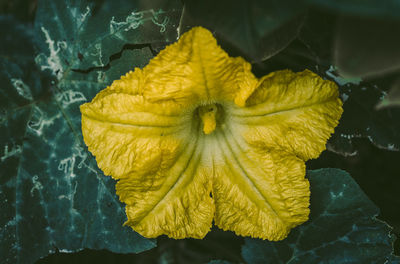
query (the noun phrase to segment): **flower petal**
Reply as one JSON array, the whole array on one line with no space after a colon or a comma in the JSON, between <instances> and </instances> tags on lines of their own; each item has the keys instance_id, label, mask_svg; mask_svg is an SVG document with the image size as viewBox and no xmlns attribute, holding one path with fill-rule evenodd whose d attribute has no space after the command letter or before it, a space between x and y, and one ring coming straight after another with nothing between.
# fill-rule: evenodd
<instances>
[{"instance_id":1,"label":"flower petal","mask_svg":"<svg viewBox=\"0 0 400 264\"><path fill-rule=\"evenodd\" d=\"M129 73L123 78L98 94L91 103L81 105L82 119L82 130L84 139L90 151L95 155L99 167L106 175L110 175L115 179L119 179L116 189L121 201L126 203L127 222L134 230L147 237L154 237L164 234L174 238L194 237L201 238L210 230L214 211L213 201L209 195L211 191L211 176L198 167L202 152L202 147L198 142L201 131L200 120L196 122L192 121L193 114L187 112L179 105L171 100L157 103L148 102L141 94L137 94L141 71L137 69L134 73Z\"/></svg>"},{"instance_id":2,"label":"flower petal","mask_svg":"<svg viewBox=\"0 0 400 264\"><path fill-rule=\"evenodd\" d=\"M202 146L198 144L198 137L194 136L175 162L170 168L160 170L154 175L148 175L149 178L162 178L162 183L158 185L145 185L141 180L131 177L122 180L117 183L117 193L120 197L120 201L127 203L126 210L128 220L125 224L129 225L136 231L146 237L156 237L164 234L176 239L188 237L198 238L202 238L210 231L214 214L214 203L209 194L211 193L211 175L201 167Z\"/></svg>"},{"instance_id":3,"label":"flower petal","mask_svg":"<svg viewBox=\"0 0 400 264\"><path fill-rule=\"evenodd\" d=\"M271 74L261 79L259 86L246 102L247 107L241 108L234 105L227 106L228 120L218 136L221 151L219 155L225 158L223 164L214 177L213 193L216 209L215 221L218 226L226 230L232 230L241 235L261 238L271 240L280 240L286 237L290 229L302 223L308 219L309 209L309 184L305 176L305 161L311 158L316 158L325 147L325 143L337 124L342 112L341 102L338 98L337 86L333 82L325 81L310 71L305 71L301 73L294 73L290 71L279 71Z\"/></svg>"},{"instance_id":4,"label":"flower petal","mask_svg":"<svg viewBox=\"0 0 400 264\"><path fill-rule=\"evenodd\" d=\"M179 147L185 137L182 133L188 130L187 127L191 124L186 122L185 116L181 112L176 104L169 102L162 104L154 104L147 102L143 96L135 94L130 94L131 90L124 89L131 86L126 83L133 83L135 74L127 74L133 78L123 78L122 80L116 81L109 87L102 91L95 97L91 103L84 104L80 107L82 114L82 131L85 142L89 149L96 157L99 167L103 170L106 175L111 175L116 179L126 177L130 171L139 170L143 170L143 166L152 166L151 164L156 157L162 153L170 153L170 156L175 157L179 152ZM159 143L162 139L170 142L164 151ZM181 135L181 140L172 139L171 134ZM149 148L152 143L159 150L157 155L154 149Z\"/></svg>"},{"instance_id":5,"label":"flower petal","mask_svg":"<svg viewBox=\"0 0 400 264\"><path fill-rule=\"evenodd\" d=\"M317 158L325 148L326 141L334 131L342 114L342 103L338 96L339 95L337 85L333 82L325 80L308 70L298 73L287 70L270 73L261 79L258 87L252 95L247 99L245 108L233 108L229 111L233 122L245 129L242 134L249 144L267 149L274 149L292 153L305 161L312 158Z\"/></svg>"},{"instance_id":6,"label":"flower petal","mask_svg":"<svg viewBox=\"0 0 400 264\"><path fill-rule=\"evenodd\" d=\"M304 161L290 154L272 150L258 149L249 145L242 139L236 137L227 127L223 132L218 133L218 141L224 165L216 166L216 173L214 177L213 194L216 208L215 221L216 225L225 230L231 230L239 235L256 237L271 240L280 240L286 237L290 229L306 221L309 213L309 182L304 178L305 172L305 166Z\"/></svg>"},{"instance_id":7,"label":"flower petal","mask_svg":"<svg viewBox=\"0 0 400 264\"><path fill-rule=\"evenodd\" d=\"M211 32L201 27L196 27L181 36L181 38L175 43L170 45L163 50L154 58L150 62L143 70L145 77L144 85L145 89L141 91L150 101L155 102L166 100L173 100L180 103L186 104L205 104L209 103L234 100L237 95L239 97L238 102L241 102L240 98L253 92L257 84L257 80L251 72L251 65L241 57L233 58L229 57L227 53L218 46L216 41Z\"/></svg>"}]
</instances>

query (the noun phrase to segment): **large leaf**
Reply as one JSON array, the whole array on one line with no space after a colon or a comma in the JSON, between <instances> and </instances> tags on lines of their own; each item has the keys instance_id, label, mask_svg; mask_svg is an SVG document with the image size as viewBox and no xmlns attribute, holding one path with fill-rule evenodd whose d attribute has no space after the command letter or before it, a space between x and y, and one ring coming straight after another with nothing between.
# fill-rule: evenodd
<instances>
[{"instance_id":1,"label":"large leaf","mask_svg":"<svg viewBox=\"0 0 400 264\"><path fill-rule=\"evenodd\" d=\"M352 17L339 17L337 25L334 47L335 54L334 59L334 64L338 67L341 74L345 76L365 77L378 76L386 73L400 70L400 36L399 32L400 24L400 20L380 20L368 18ZM400 13L400 3L398 7Z\"/></svg>"},{"instance_id":2,"label":"large leaf","mask_svg":"<svg viewBox=\"0 0 400 264\"><path fill-rule=\"evenodd\" d=\"M391 88L389 92L382 100L377 106L377 109L380 109L388 107L400 107L400 78L393 83Z\"/></svg>"},{"instance_id":3,"label":"large leaf","mask_svg":"<svg viewBox=\"0 0 400 264\"><path fill-rule=\"evenodd\" d=\"M0 223L0 237L1 245L0 250L1 260L9 263L13 263L17 255L20 244L17 232L17 216L16 195L18 180L16 176L20 159L26 126L30 115L30 109L22 106L28 105L36 98L43 98L45 92L42 88L38 70L35 69L33 59L33 47L31 39L31 33L24 27L17 24L15 20L8 18L0 17L0 26L3 37L4 36L0 51L0 78L1 82L0 105L0 190L0 206L1 210Z\"/></svg>"},{"instance_id":4,"label":"large leaf","mask_svg":"<svg viewBox=\"0 0 400 264\"><path fill-rule=\"evenodd\" d=\"M297 35L302 23L306 6L300 1L285 0L283 1L270 0L260 1L215 1L209 0L205 1L185 0L185 9L183 13L179 31L182 33L192 26L204 26L215 32L218 39L222 44L224 48L229 48L231 55L240 55L245 57L249 60L258 62L267 59L276 54L287 46Z\"/></svg>"},{"instance_id":5,"label":"large leaf","mask_svg":"<svg viewBox=\"0 0 400 264\"><path fill-rule=\"evenodd\" d=\"M328 143L328 149L343 155L355 155L356 151L353 146L352 141L353 138L367 138L375 145L380 148L395 151L400 150L400 123L397 121L400 120L400 108L394 108L376 109L376 105L385 98L386 92L380 89L376 84L368 82L363 82L359 79L346 79L341 77L332 68L326 72L327 77L335 80L340 86L340 91L343 102L344 113L341 119L339 126L335 129L335 133Z\"/></svg>"},{"instance_id":6,"label":"large leaf","mask_svg":"<svg viewBox=\"0 0 400 264\"><path fill-rule=\"evenodd\" d=\"M99 2L95 5L93 1L81 0L63 1L41 0L39 4L35 22L37 42L39 48L42 53L36 59L43 69L48 69L60 79L68 69L85 69L95 66L103 66L108 64L110 56L120 51L125 44L147 44L163 42L173 42L177 37L177 28L181 12L181 5L179 0L159 1L148 1L142 0L128 1L118 0Z\"/></svg>"},{"instance_id":7,"label":"large leaf","mask_svg":"<svg viewBox=\"0 0 400 264\"><path fill-rule=\"evenodd\" d=\"M303 51L299 47L296 53L291 55L290 59L306 67L306 63L302 62L302 58L296 58L300 55L307 58L312 61L314 65L330 66L332 62L332 57L333 49L331 48L334 41L335 24L336 18L334 14L319 10L311 9L308 13L297 39L303 43ZM286 66L290 67L291 65Z\"/></svg>"},{"instance_id":8,"label":"large leaf","mask_svg":"<svg viewBox=\"0 0 400 264\"><path fill-rule=\"evenodd\" d=\"M74 27L75 23L86 14L85 21L90 24L90 13L82 13L78 6L71 5L61 10L57 9L60 1L54 2L44 1L38 12L38 20L35 34L8 21L1 21L7 41L2 49L1 68L1 145L4 150L1 157L1 234L1 255L6 263L30 263L57 249L70 252L86 248L100 249L105 248L117 252L140 252L154 247L156 242L145 239L127 227L121 226L125 219L123 208L114 194L114 183L106 179L98 169L94 160L83 146L80 131L80 115L78 106L119 76L136 66L140 67L147 63L152 54L150 48L141 46L137 49L129 50L120 53L121 58L111 62L110 66L103 69L98 68L88 71L73 71L72 68L84 68L103 58L101 54L84 53L88 60L72 57L82 44L78 37L92 35L94 45L105 39L91 31L84 31L84 26ZM36 60L41 69L49 69L53 77L40 77L41 73L35 68L31 36L38 36L40 54ZM115 50L114 46L102 45L102 53L108 59ZM111 21L110 14L98 12L97 21ZM41 21L52 17L56 20L45 24ZM167 39L163 37L158 39L146 39L146 41L158 41ZM133 12L125 6L124 11ZM46 13L48 7L55 8ZM48 16L49 13L61 15ZM40 36L44 42L40 43ZM70 36L76 37L73 41Z\"/></svg>"},{"instance_id":9,"label":"large leaf","mask_svg":"<svg viewBox=\"0 0 400 264\"><path fill-rule=\"evenodd\" d=\"M400 19L400 2L396 0L386 0L383 5L382 2L378 0L306 0L310 3L325 8L331 11L354 15L356 17L367 16L381 18Z\"/></svg>"},{"instance_id":10,"label":"large leaf","mask_svg":"<svg viewBox=\"0 0 400 264\"><path fill-rule=\"evenodd\" d=\"M337 169L322 169L308 172L311 188L311 211L310 220L297 228L283 241L274 243L255 239L246 238L242 251L243 258L250 264L261 263L388 263L400 263L400 258L393 255L392 244L395 238L390 232L391 228L385 223L376 218L380 211L366 196L348 173Z\"/></svg>"},{"instance_id":11,"label":"large leaf","mask_svg":"<svg viewBox=\"0 0 400 264\"><path fill-rule=\"evenodd\" d=\"M26 0L13 0L15 1L0 0L0 13L1 15L8 14L13 14L13 16L19 19L19 20L29 22L27 21L32 21L34 16L35 10L36 1Z\"/></svg>"}]
</instances>

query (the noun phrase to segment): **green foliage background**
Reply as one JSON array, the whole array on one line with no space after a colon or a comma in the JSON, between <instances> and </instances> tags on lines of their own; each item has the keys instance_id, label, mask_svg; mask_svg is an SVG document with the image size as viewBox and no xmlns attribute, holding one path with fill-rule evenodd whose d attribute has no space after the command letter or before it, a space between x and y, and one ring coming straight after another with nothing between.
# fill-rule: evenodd
<instances>
[{"instance_id":1,"label":"green foliage background","mask_svg":"<svg viewBox=\"0 0 400 264\"><path fill-rule=\"evenodd\" d=\"M0 26L1 30L0 61L0 263L64 263L77 262L118 263L124 261L139 263L382 263L399 263L400 246L395 240L395 234L400 235L400 197L397 193L400 186L400 107L400 2L393 0L382 3L376 0L361 1L279 0L252 1L136 0L132 1L56 0L18 0L0 2ZM255 75L261 76L273 71L287 68L297 71L309 69L338 83L344 105L344 113L339 125L320 158L307 162L308 175L311 185L311 215L309 221L293 230L287 239L280 242L271 242L241 237L214 228L203 240L188 239L174 240L164 237L148 240L121 224L125 221L124 206L115 194L114 181L103 175L83 143L81 134L79 105L92 99L95 94L123 74L135 67L142 67L163 48L193 26L205 26L214 33L222 47L232 56L242 56L252 62Z\"/></svg>"}]
</instances>

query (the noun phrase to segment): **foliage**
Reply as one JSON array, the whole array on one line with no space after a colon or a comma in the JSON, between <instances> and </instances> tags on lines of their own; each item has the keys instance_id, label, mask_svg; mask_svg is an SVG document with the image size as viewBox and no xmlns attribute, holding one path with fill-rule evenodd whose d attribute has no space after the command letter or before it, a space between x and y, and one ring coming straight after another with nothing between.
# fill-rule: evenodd
<instances>
[{"instance_id":1,"label":"foliage","mask_svg":"<svg viewBox=\"0 0 400 264\"><path fill-rule=\"evenodd\" d=\"M385 104L382 99L397 98L398 59L391 61L385 58L398 58L390 42L398 43L391 29L383 30L378 29L398 25L400 11L396 0L387 5L371 0L361 6L359 1L272 1L230 1L210 8L215 1L186 1L184 9L181 1L60 1L40 0L36 13L34 26L7 16L1 16L2 42L0 46L0 151L0 261L6 263L32 263L52 252L76 252L85 248L102 249L123 253L135 253L150 250L130 257L137 259L172 262L205 262L220 259L236 262L257 260L267 262L266 252L276 247L281 262L285 263L293 244L290 239L302 237L298 248L308 253L309 262L323 261L322 256L343 261L345 256L360 256L360 252L369 246L380 251L370 251L373 260L386 259L396 264L400 261L392 255L391 245L393 237L388 226L375 218L378 211L346 173L335 170L311 171L309 175L312 187L311 199L322 203L311 205L318 209L311 209L312 215L337 209L336 222L345 221L342 225L330 225L333 221L319 222L314 219L295 230L287 242L277 244L241 238L227 232L214 230L203 240L186 240L176 241L161 237L157 241L145 239L121 224L126 220L123 208L115 194L113 181L104 176L83 144L80 129L79 105L92 99L95 94L123 74L136 67L142 67L164 46L176 40L179 35L194 25L206 26L215 33L219 43L232 55L239 55L252 59L254 72L261 76L271 71L288 68L298 72L307 68L339 83L344 104L343 120L328 145L328 150L343 155L356 155L355 138L364 137L380 148L398 152L400 144L400 109L389 103L383 110L376 110L376 104ZM349 28L357 16L358 29L378 19L375 32L383 32L382 42L363 44L369 38L360 30L354 32ZM306 236L305 229L320 226L322 230L330 229L330 237ZM342 191L343 195L334 205L324 202L332 191L336 195ZM344 244L358 240L370 240L362 247L344 248ZM348 231L352 223L368 231L361 233ZM330 247L317 248L316 244L330 242ZM34 17L22 15L23 9L19 8L15 17ZM371 48L380 52L370 60ZM355 191L359 194L348 199L346 193ZM346 64L348 57L355 59L357 64ZM345 210L346 206L357 206L364 209ZM337 253L339 244L347 255ZM26 0L26 4L33 7L35 1ZM391 87L393 91L386 97L387 90ZM243 243L243 256L238 252Z\"/></svg>"},{"instance_id":2,"label":"foliage","mask_svg":"<svg viewBox=\"0 0 400 264\"><path fill-rule=\"evenodd\" d=\"M396 259L391 253L391 247L394 237L387 234L389 230L387 224L375 218L379 213L378 208L369 200L356 183L346 172L336 169L322 169L307 172L310 179L312 196L310 209L311 209L310 221L296 229L288 238L280 242L272 242L246 238L242 251L243 256L247 263L327 263L331 262L342 263L383 263Z\"/></svg>"}]
</instances>

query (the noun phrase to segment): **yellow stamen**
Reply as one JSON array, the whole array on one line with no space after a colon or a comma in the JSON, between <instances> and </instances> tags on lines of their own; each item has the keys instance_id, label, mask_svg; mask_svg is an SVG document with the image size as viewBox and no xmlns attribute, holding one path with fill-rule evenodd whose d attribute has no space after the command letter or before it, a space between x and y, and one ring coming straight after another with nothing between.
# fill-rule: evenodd
<instances>
[{"instance_id":1,"label":"yellow stamen","mask_svg":"<svg viewBox=\"0 0 400 264\"><path fill-rule=\"evenodd\" d=\"M203 131L205 134L209 134L211 133L215 130L216 126L216 122L217 106L214 104L210 105L201 106L199 109L199 114L202 120L203 124Z\"/></svg>"}]
</instances>

